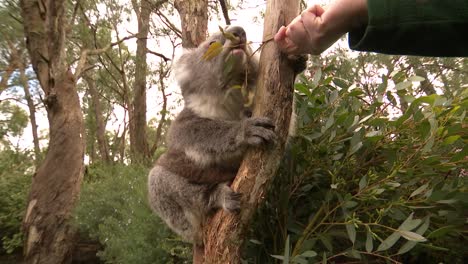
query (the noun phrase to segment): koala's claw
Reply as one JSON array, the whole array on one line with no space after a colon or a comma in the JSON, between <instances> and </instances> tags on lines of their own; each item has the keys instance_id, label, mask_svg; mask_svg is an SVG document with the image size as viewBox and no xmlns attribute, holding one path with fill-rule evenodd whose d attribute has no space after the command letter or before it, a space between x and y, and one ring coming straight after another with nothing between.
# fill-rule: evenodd
<instances>
[{"instance_id":1,"label":"koala's claw","mask_svg":"<svg viewBox=\"0 0 468 264\"><path fill-rule=\"evenodd\" d=\"M225 210L230 212L232 213L236 213L240 212L241 204L240 200L241 200L242 195L243 194L232 191L227 194L226 194L224 202L224 206L223 206Z\"/></svg>"},{"instance_id":2,"label":"koala's claw","mask_svg":"<svg viewBox=\"0 0 468 264\"><path fill-rule=\"evenodd\" d=\"M257 146L264 145L269 143L272 144L276 143L276 135L274 131L275 127L274 123L268 118L262 117L258 117L254 118L250 118L245 121L245 139L248 145Z\"/></svg>"}]
</instances>

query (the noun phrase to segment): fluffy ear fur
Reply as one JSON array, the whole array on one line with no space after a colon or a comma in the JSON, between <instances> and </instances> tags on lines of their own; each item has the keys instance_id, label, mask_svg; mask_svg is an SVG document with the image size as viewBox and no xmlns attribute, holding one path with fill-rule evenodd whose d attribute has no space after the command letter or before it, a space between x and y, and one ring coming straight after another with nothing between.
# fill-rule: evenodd
<instances>
[{"instance_id":1,"label":"fluffy ear fur","mask_svg":"<svg viewBox=\"0 0 468 264\"><path fill-rule=\"evenodd\" d=\"M245 31L239 27L230 27L222 33L215 34L197 48L185 51L177 63L174 71L182 92L185 104L183 110L172 123L168 135L168 150L159 159L149 175L148 183L150 204L153 210L167 223L169 227L186 240L199 244L202 243L202 225L207 215L214 210L220 208L234 213L240 209L240 195L232 191L227 185L235 176L245 151L249 148L275 143L274 125L268 118L251 118L249 114L257 78L258 62L247 45ZM209 58L205 55L214 42L217 47L222 47L218 54Z\"/></svg>"}]
</instances>

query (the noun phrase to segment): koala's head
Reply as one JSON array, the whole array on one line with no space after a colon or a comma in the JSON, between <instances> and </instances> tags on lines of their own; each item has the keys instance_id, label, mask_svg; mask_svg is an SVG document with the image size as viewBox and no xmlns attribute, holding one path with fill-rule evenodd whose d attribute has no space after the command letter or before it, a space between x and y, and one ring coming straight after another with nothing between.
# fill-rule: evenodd
<instances>
[{"instance_id":1,"label":"koala's head","mask_svg":"<svg viewBox=\"0 0 468 264\"><path fill-rule=\"evenodd\" d=\"M227 90L235 86L241 86L246 84L254 87L258 68L258 61L253 57L251 50L247 43L246 33L242 27L232 26L221 32L212 35L204 42L199 45L196 49L186 50L176 64L175 69L175 76L180 86L185 100L193 94L202 95L221 95L225 94Z\"/></svg>"}]
</instances>

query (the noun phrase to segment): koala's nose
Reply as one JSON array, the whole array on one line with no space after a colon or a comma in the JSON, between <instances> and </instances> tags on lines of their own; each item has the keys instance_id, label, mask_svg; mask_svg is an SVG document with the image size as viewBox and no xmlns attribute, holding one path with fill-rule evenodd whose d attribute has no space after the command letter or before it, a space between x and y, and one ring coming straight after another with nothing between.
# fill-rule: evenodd
<instances>
[{"instance_id":1,"label":"koala's nose","mask_svg":"<svg viewBox=\"0 0 468 264\"><path fill-rule=\"evenodd\" d=\"M241 43L246 43L246 33L242 27L237 26L233 26L228 28L227 32L231 33L235 36L239 38Z\"/></svg>"}]
</instances>

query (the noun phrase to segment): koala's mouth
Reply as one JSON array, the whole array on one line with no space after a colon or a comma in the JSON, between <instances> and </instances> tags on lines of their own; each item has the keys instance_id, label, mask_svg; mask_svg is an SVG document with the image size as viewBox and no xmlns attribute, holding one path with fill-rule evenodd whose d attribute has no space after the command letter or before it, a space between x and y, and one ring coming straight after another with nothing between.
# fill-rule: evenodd
<instances>
[{"instance_id":1,"label":"koala's mouth","mask_svg":"<svg viewBox=\"0 0 468 264\"><path fill-rule=\"evenodd\" d=\"M245 53L245 43L241 43L236 45L231 48L231 53L234 55L240 55Z\"/></svg>"}]
</instances>

